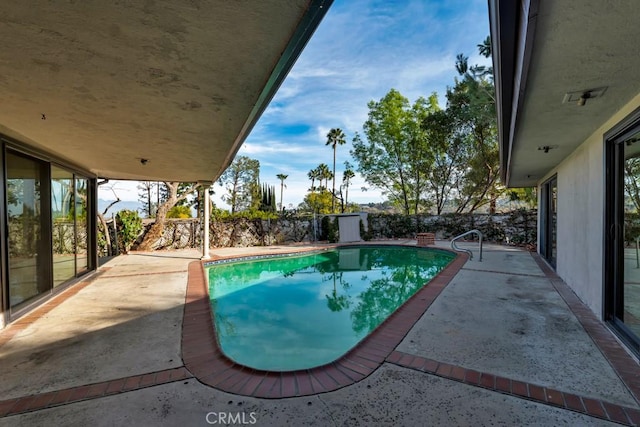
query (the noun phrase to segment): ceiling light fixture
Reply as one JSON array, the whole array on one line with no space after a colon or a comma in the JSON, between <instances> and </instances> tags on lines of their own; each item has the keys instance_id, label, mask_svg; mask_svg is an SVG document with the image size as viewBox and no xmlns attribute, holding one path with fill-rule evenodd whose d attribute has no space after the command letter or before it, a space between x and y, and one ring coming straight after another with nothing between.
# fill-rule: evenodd
<instances>
[{"instance_id":1,"label":"ceiling light fixture","mask_svg":"<svg viewBox=\"0 0 640 427\"><path fill-rule=\"evenodd\" d=\"M558 148L558 145L547 145L538 147L539 152L540 151L543 151L544 153L548 153L550 150Z\"/></svg>"},{"instance_id":2,"label":"ceiling light fixture","mask_svg":"<svg viewBox=\"0 0 640 427\"><path fill-rule=\"evenodd\" d=\"M571 92L567 92L564 97L562 102L572 104L574 103L579 106L584 106L588 100L600 97L604 94L608 87L601 87L599 88L588 89L577 91Z\"/></svg>"},{"instance_id":3,"label":"ceiling light fixture","mask_svg":"<svg viewBox=\"0 0 640 427\"><path fill-rule=\"evenodd\" d=\"M586 100L590 98L591 96L590 92L586 92L578 99L577 104L579 106L583 106L586 104Z\"/></svg>"}]
</instances>

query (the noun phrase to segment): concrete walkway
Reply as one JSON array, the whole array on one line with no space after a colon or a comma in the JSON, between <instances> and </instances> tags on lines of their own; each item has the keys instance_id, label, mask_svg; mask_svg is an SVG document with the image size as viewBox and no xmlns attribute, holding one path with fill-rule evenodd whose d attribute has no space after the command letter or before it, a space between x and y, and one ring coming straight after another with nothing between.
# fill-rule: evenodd
<instances>
[{"instance_id":1,"label":"concrete walkway","mask_svg":"<svg viewBox=\"0 0 640 427\"><path fill-rule=\"evenodd\" d=\"M384 357L379 368L354 384L329 392L301 397L262 399L223 392L203 384L183 364L183 320L189 265L200 258L197 251L134 253L111 260L93 279L78 284L0 332L0 426L73 425L163 425L172 426L249 424L269 426L292 425L592 425L639 424L640 367L556 276L529 252L487 245L483 261L466 261L394 350ZM212 249L212 255L219 257L291 251L292 247Z\"/></svg>"}]
</instances>

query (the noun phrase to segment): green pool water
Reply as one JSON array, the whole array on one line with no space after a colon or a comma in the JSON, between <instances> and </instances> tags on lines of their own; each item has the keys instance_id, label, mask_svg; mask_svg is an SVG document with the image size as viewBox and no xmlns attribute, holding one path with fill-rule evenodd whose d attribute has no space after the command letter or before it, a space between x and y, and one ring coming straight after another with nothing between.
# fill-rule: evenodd
<instances>
[{"instance_id":1,"label":"green pool water","mask_svg":"<svg viewBox=\"0 0 640 427\"><path fill-rule=\"evenodd\" d=\"M207 266L214 324L222 351L235 362L252 368L273 371L287 371L310 368L332 362L347 352L372 331L449 263L455 256L445 251L412 247L382 246L340 248L311 254L239 261Z\"/></svg>"}]
</instances>

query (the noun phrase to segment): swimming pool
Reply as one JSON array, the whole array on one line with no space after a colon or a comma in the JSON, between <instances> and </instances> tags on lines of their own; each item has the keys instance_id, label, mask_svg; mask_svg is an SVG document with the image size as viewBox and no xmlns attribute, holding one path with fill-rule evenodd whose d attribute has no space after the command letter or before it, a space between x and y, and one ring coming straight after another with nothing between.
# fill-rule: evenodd
<instances>
[{"instance_id":1,"label":"swimming pool","mask_svg":"<svg viewBox=\"0 0 640 427\"><path fill-rule=\"evenodd\" d=\"M345 247L319 252L212 264L208 268L209 292L219 345L224 354L237 363L256 369L272 371L290 371L315 367L334 361L351 349L456 257L448 251L411 247L387 246L363 246L359 247Z\"/></svg>"}]
</instances>

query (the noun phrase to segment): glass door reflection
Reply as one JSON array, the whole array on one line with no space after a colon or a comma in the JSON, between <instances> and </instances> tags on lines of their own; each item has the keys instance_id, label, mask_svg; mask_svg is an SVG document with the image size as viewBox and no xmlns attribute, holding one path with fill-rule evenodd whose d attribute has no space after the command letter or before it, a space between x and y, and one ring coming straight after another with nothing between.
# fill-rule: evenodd
<instances>
[{"instance_id":1,"label":"glass door reflection","mask_svg":"<svg viewBox=\"0 0 640 427\"><path fill-rule=\"evenodd\" d=\"M46 163L7 151L6 159L7 167L7 208L8 230L9 303L12 311L18 310L39 296L51 291L50 268L50 245L48 237L48 215L47 208L43 209L43 203L41 191L48 188L48 169Z\"/></svg>"},{"instance_id":2,"label":"glass door reflection","mask_svg":"<svg viewBox=\"0 0 640 427\"><path fill-rule=\"evenodd\" d=\"M640 263L638 259L638 247L640 243L640 132L636 132L624 139L620 145L624 151L623 181L624 195L620 199L622 206L618 206L623 217L622 226L623 230L621 242L623 246L618 252L621 256L618 261L621 265L622 279L616 286L616 305L618 309L615 315L636 337L640 337Z\"/></svg>"},{"instance_id":3,"label":"glass door reflection","mask_svg":"<svg viewBox=\"0 0 640 427\"><path fill-rule=\"evenodd\" d=\"M88 267L87 249L88 245L87 199L88 179L76 176L75 183L75 207L74 211L76 248L76 274L78 275L87 271Z\"/></svg>"},{"instance_id":4,"label":"glass door reflection","mask_svg":"<svg viewBox=\"0 0 640 427\"><path fill-rule=\"evenodd\" d=\"M75 254L76 250L74 218L74 181L72 173L56 166L52 166L51 171L52 176L51 183L51 197L53 257L53 286L56 287L74 277L76 269L75 264Z\"/></svg>"}]
</instances>

